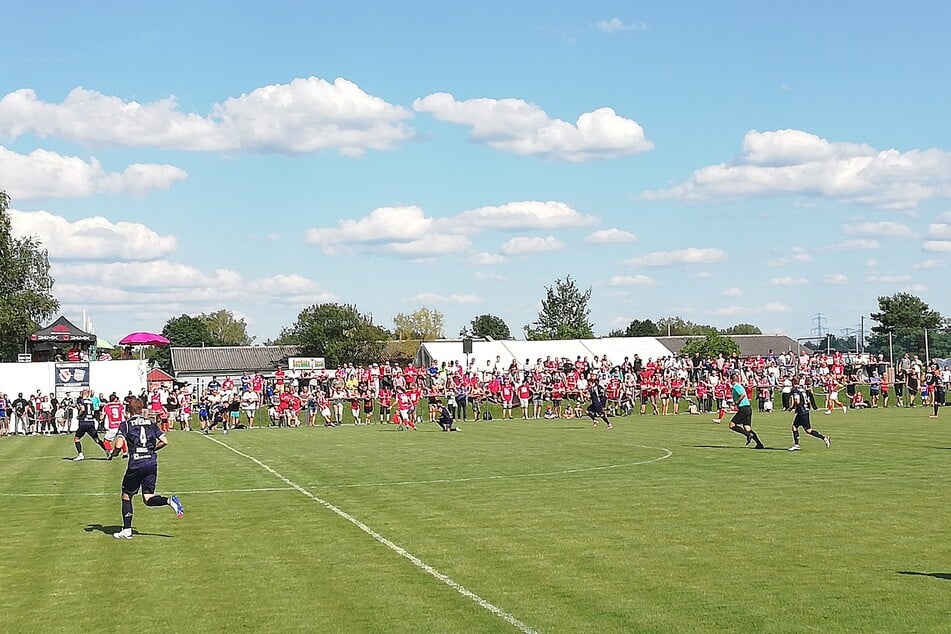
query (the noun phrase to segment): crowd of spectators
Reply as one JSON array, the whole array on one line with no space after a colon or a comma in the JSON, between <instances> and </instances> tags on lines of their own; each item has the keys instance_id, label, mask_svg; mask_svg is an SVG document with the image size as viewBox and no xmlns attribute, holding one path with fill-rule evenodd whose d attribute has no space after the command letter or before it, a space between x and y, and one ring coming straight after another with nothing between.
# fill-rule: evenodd
<instances>
[{"instance_id":1,"label":"crowd of spectators","mask_svg":"<svg viewBox=\"0 0 951 634\"><path fill-rule=\"evenodd\" d=\"M591 385L599 384L606 395L608 415L706 413L727 407L730 391L727 378L735 369L761 412L771 412L775 403L788 410L793 378L798 377L815 409L822 399L825 409L931 405L938 383L946 387L951 378L951 368L928 367L916 356L905 354L892 368L881 356L789 351L752 357L705 357L676 355L644 360L637 355L617 362L605 356L563 358L488 360L479 368L474 361L466 367L456 361L434 361L427 367L384 362L361 366L348 363L337 369L306 372L278 369L272 377L247 373L239 377L212 378L200 391L189 385L162 384L138 395L164 430L191 430L196 418L199 430L252 428L257 424L292 427L301 426L416 422L426 415L435 423L447 408L454 419L475 421L499 415L504 419L572 418L582 416ZM12 399L0 393L0 434L56 434L76 429L75 397L37 393ZM102 426L102 407L111 397L88 395L95 420Z\"/></svg>"}]
</instances>

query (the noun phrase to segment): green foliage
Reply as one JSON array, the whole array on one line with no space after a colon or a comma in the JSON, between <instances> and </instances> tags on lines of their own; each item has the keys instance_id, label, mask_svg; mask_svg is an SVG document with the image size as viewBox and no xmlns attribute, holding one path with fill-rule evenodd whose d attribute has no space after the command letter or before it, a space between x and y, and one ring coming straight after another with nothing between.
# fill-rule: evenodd
<instances>
[{"instance_id":1,"label":"green foliage","mask_svg":"<svg viewBox=\"0 0 951 634\"><path fill-rule=\"evenodd\" d=\"M198 317L205 325L211 339L211 345L220 346L247 346L253 343L254 338L248 335L246 321L242 318L238 318L230 311L222 309L211 313L202 313Z\"/></svg>"},{"instance_id":2,"label":"green foliage","mask_svg":"<svg viewBox=\"0 0 951 634\"><path fill-rule=\"evenodd\" d=\"M657 323L657 328L660 336L692 336L705 335L709 333L718 331L715 327L707 325L697 324L677 316L661 318Z\"/></svg>"},{"instance_id":3,"label":"green foliage","mask_svg":"<svg viewBox=\"0 0 951 634\"><path fill-rule=\"evenodd\" d=\"M31 237L15 238L12 233L12 221L8 212L10 199L4 191L0 191L0 361L13 361L23 348L26 337L51 318L59 308L59 303L51 292L54 281L49 272L48 254L39 241Z\"/></svg>"},{"instance_id":4,"label":"green foliage","mask_svg":"<svg viewBox=\"0 0 951 634\"><path fill-rule=\"evenodd\" d=\"M591 287L582 293L570 275L563 279L556 279L554 286L546 288L546 296L542 301L542 306L536 322L531 326L523 326L528 340L553 340L593 338L593 325L590 320L590 310L588 306L592 292Z\"/></svg>"},{"instance_id":5,"label":"green foliage","mask_svg":"<svg viewBox=\"0 0 951 634\"><path fill-rule=\"evenodd\" d=\"M511 332L508 325L500 317L490 314L484 314L474 318L467 327L464 327L460 332L460 337L472 337L481 338L490 337L496 340L507 340L512 338Z\"/></svg>"},{"instance_id":6,"label":"green foliage","mask_svg":"<svg viewBox=\"0 0 951 634\"><path fill-rule=\"evenodd\" d=\"M328 366L332 368L348 362L364 364L380 361L389 334L386 330L372 323L372 317L362 314L352 305L342 305L335 303L314 304L301 312L292 326L283 329L275 344L302 346L302 354L324 357Z\"/></svg>"},{"instance_id":7,"label":"green foliage","mask_svg":"<svg viewBox=\"0 0 951 634\"><path fill-rule=\"evenodd\" d=\"M871 318L879 324L871 327L873 334L868 338L866 349L871 353L889 355L889 332L892 336L892 348L896 359L906 352L924 357L925 351L924 329L929 329L929 352L931 357L942 357L951 352L951 335L937 330L946 330L947 322L938 311L932 309L921 298L906 292L902 292L889 296L878 297L879 311L871 314Z\"/></svg>"},{"instance_id":8,"label":"green foliage","mask_svg":"<svg viewBox=\"0 0 951 634\"><path fill-rule=\"evenodd\" d=\"M742 323L720 330L721 334L730 335L758 335L762 334L761 329L751 324Z\"/></svg>"},{"instance_id":9,"label":"green foliage","mask_svg":"<svg viewBox=\"0 0 951 634\"><path fill-rule=\"evenodd\" d=\"M653 321L649 319L641 320L636 319L631 321L625 330L623 336L628 337L652 337L661 334L657 324Z\"/></svg>"},{"instance_id":10,"label":"green foliage","mask_svg":"<svg viewBox=\"0 0 951 634\"><path fill-rule=\"evenodd\" d=\"M170 347L196 347L213 345L212 336L203 320L186 314L177 317L173 317L168 320L160 333L171 341L170 346L152 348L147 351L147 357L153 364L167 371L172 372Z\"/></svg>"},{"instance_id":11,"label":"green foliage","mask_svg":"<svg viewBox=\"0 0 951 634\"><path fill-rule=\"evenodd\" d=\"M444 316L442 312L422 307L410 314L398 313L393 317L394 327L393 333L396 339L403 340L433 340L444 339Z\"/></svg>"},{"instance_id":12,"label":"green foliage","mask_svg":"<svg viewBox=\"0 0 951 634\"><path fill-rule=\"evenodd\" d=\"M690 340L684 345L680 352L682 354L691 356L698 354L702 357L716 357L722 354L725 357L739 354L739 345L731 339L715 331L709 332L702 338L698 337Z\"/></svg>"}]
</instances>

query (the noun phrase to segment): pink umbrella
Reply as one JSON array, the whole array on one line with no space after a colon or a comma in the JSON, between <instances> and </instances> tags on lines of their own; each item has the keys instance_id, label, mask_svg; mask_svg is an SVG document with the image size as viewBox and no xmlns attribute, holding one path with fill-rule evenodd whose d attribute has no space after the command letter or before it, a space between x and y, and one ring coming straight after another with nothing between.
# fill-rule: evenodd
<instances>
[{"instance_id":1,"label":"pink umbrella","mask_svg":"<svg viewBox=\"0 0 951 634\"><path fill-rule=\"evenodd\" d=\"M171 344L170 340L159 334L144 332L135 332L126 336L119 341L120 345L153 346L166 346Z\"/></svg>"}]
</instances>

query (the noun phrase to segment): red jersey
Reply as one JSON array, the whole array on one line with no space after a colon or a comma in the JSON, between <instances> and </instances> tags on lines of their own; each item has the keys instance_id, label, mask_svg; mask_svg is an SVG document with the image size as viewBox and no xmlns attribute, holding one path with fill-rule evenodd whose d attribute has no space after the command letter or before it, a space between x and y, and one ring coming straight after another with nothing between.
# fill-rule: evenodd
<instances>
[{"instance_id":1,"label":"red jersey","mask_svg":"<svg viewBox=\"0 0 951 634\"><path fill-rule=\"evenodd\" d=\"M512 386L508 384L501 386L501 394L503 401L510 402L514 399L514 390Z\"/></svg>"},{"instance_id":2,"label":"red jersey","mask_svg":"<svg viewBox=\"0 0 951 634\"><path fill-rule=\"evenodd\" d=\"M117 429L124 418L124 405L120 402L108 402L103 407L103 412L108 429Z\"/></svg>"},{"instance_id":3,"label":"red jersey","mask_svg":"<svg viewBox=\"0 0 951 634\"><path fill-rule=\"evenodd\" d=\"M522 384L524 385L519 386L518 391L518 395L520 399L529 399L532 394L531 390L528 385Z\"/></svg>"}]
</instances>

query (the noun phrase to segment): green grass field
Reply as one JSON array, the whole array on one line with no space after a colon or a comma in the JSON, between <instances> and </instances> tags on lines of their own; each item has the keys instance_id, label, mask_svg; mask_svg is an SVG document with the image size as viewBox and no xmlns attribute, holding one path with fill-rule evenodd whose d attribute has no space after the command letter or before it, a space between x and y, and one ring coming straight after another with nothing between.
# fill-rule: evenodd
<instances>
[{"instance_id":1,"label":"green grass field","mask_svg":"<svg viewBox=\"0 0 951 634\"><path fill-rule=\"evenodd\" d=\"M934 421L923 408L812 415L815 426L833 438L832 449L804 435L801 453L790 453L789 414L754 415L754 423L770 450L744 448L743 438L701 416L618 418L612 431L581 421L495 421L463 424L460 434L443 433L425 422L419 432L397 432L392 426L243 430L211 437L175 432L160 457L159 492L180 494L187 513L181 521L167 508L149 509L136 499L135 540L122 542L110 536L120 523L118 488L125 463L100 461L87 438L85 463L73 463L70 437L0 439L0 619L4 632L96 631L551 632L948 632L951 615L951 408Z\"/></svg>"}]
</instances>

